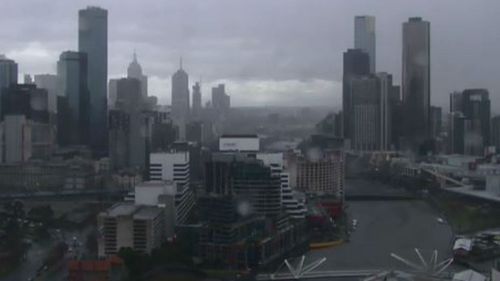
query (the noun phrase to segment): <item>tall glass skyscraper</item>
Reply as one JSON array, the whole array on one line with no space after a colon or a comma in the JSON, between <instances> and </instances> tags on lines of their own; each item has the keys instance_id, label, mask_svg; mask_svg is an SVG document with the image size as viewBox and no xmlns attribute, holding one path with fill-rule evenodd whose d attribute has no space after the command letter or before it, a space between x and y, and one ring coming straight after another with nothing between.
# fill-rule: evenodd
<instances>
[{"instance_id":1,"label":"tall glass skyscraper","mask_svg":"<svg viewBox=\"0 0 500 281\"><path fill-rule=\"evenodd\" d=\"M376 68L376 47L375 24L375 16L355 16L354 49L360 49L369 54L370 60L370 72L375 74Z\"/></svg>"},{"instance_id":2,"label":"tall glass skyscraper","mask_svg":"<svg viewBox=\"0 0 500 281\"><path fill-rule=\"evenodd\" d=\"M96 157L107 155L108 138L107 119L107 69L108 49L107 18L108 14L107 10L97 7L88 7L79 11L79 51L87 54L88 68L88 86L90 93L90 144Z\"/></svg>"},{"instance_id":3,"label":"tall glass skyscraper","mask_svg":"<svg viewBox=\"0 0 500 281\"><path fill-rule=\"evenodd\" d=\"M430 129L430 23L418 17L413 17L403 24L402 63L402 72L403 102L405 107L406 131L407 140L409 145L414 148L422 144L425 139L429 137Z\"/></svg>"}]
</instances>

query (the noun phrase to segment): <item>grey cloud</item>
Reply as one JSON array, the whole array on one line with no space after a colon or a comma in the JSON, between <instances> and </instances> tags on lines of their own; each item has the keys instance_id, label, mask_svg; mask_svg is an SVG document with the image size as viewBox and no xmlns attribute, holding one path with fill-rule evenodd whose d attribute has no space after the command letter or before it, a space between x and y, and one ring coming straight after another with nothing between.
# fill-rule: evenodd
<instances>
[{"instance_id":1,"label":"grey cloud","mask_svg":"<svg viewBox=\"0 0 500 281\"><path fill-rule=\"evenodd\" d=\"M174 1L148 0L55 1L39 0L2 0L2 16L0 20L0 53L13 54L20 63L21 72L55 72L55 62L60 51L77 47L77 10L94 3L109 9L109 69L111 77L124 75L133 50L137 49L144 71L153 78L152 89L164 101L169 101L169 77L177 68L179 56L183 56L192 79L203 78L207 85L224 79L229 84L234 83L234 101L261 105L266 102L287 104L300 103L302 96L308 104L332 103L332 107L338 105L338 90L333 86L328 89L317 86L320 80L337 86L342 77L342 52L352 46L353 28L353 16L359 14L371 14L377 17L377 70L391 72L398 82L401 70L401 23L411 16L421 16L431 22L432 102L447 108L448 92L469 87L487 87L491 93L494 109L500 110L499 81L500 65L497 58L500 47L499 19L496 14L500 9L500 2L496 0L471 1L467 0L424 0L420 1L392 0L358 0L352 1L330 0L178 0ZM291 87L289 91L281 90L284 86ZM319 93L305 92L312 88ZM267 91L264 98L261 89Z\"/></svg>"}]
</instances>

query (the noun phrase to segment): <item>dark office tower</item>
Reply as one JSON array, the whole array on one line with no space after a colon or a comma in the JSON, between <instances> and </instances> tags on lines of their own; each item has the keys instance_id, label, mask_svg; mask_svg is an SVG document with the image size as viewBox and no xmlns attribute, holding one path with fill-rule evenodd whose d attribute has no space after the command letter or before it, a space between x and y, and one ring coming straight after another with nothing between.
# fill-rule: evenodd
<instances>
[{"instance_id":1,"label":"dark office tower","mask_svg":"<svg viewBox=\"0 0 500 281\"><path fill-rule=\"evenodd\" d=\"M179 138L184 141L186 136L185 131L185 127L189 119L190 100L189 93L189 78L187 73L183 70L182 65L182 58L180 64L180 68L176 71L172 77L171 106L172 118L174 122L179 128Z\"/></svg>"},{"instance_id":2,"label":"dark office tower","mask_svg":"<svg viewBox=\"0 0 500 281\"><path fill-rule=\"evenodd\" d=\"M471 137L471 146L474 142L478 142L481 144L481 148L477 147L475 155L482 155L483 148L488 146L490 142L490 119L491 119L489 94L486 89L467 89L462 92L463 106L463 115L470 121Z\"/></svg>"},{"instance_id":3,"label":"dark office tower","mask_svg":"<svg viewBox=\"0 0 500 281\"><path fill-rule=\"evenodd\" d=\"M196 82L194 86L193 84L192 91L192 114L193 120L198 121L200 120L201 116L202 104L202 100L201 87L199 82Z\"/></svg>"},{"instance_id":4,"label":"dark office tower","mask_svg":"<svg viewBox=\"0 0 500 281\"><path fill-rule=\"evenodd\" d=\"M403 102L405 107L406 133L407 143L411 149L415 150L429 137L430 117L430 23L417 17L413 17L403 24L402 79Z\"/></svg>"},{"instance_id":5,"label":"dark office tower","mask_svg":"<svg viewBox=\"0 0 500 281\"><path fill-rule=\"evenodd\" d=\"M19 83L18 82L18 66L16 62L10 59L7 59L4 55L0 55L0 98L2 94L3 89L7 88L11 85ZM1 102L1 97L0 99L0 110L1 110L2 107ZM0 116L1 114L3 116L1 112L0 112Z\"/></svg>"},{"instance_id":6,"label":"dark office tower","mask_svg":"<svg viewBox=\"0 0 500 281\"><path fill-rule=\"evenodd\" d=\"M432 138L436 138L440 136L442 128L442 111L441 107L433 106L431 106L430 113L430 130L431 136Z\"/></svg>"},{"instance_id":7,"label":"dark office tower","mask_svg":"<svg viewBox=\"0 0 500 281\"><path fill-rule=\"evenodd\" d=\"M89 145L89 105L88 72L87 56L85 53L70 51L66 51L61 54L57 66L57 72L59 87L59 93L66 98L69 113L68 128L70 131L66 132L68 145Z\"/></svg>"},{"instance_id":8,"label":"dark office tower","mask_svg":"<svg viewBox=\"0 0 500 281\"><path fill-rule=\"evenodd\" d=\"M133 60L129 65L127 71L127 77L130 78L134 78L140 81L141 85L141 94L144 99L148 96L148 78L145 74L144 76L141 65L138 62L136 53L134 52L133 56Z\"/></svg>"},{"instance_id":9,"label":"dark office tower","mask_svg":"<svg viewBox=\"0 0 500 281\"><path fill-rule=\"evenodd\" d=\"M355 19L354 45L354 49L360 49L367 53L370 58L370 72L375 73L376 69L375 65L376 57L376 46L375 23L375 16L368 16L356 16Z\"/></svg>"},{"instance_id":10,"label":"dark office tower","mask_svg":"<svg viewBox=\"0 0 500 281\"><path fill-rule=\"evenodd\" d=\"M350 49L343 54L343 116L344 120L343 129L343 134L345 139L352 139L352 131L353 121L352 117L353 113L352 102L352 98L350 94L350 88L349 90L350 80L354 77L359 76L368 75L370 71L369 55L361 50L357 49Z\"/></svg>"},{"instance_id":11,"label":"dark office tower","mask_svg":"<svg viewBox=\"0 0 500 281\"><path fill-rule=\"evenodd\" d=\"M491 145L495 147L497 154L500 150L500 115L496 115L498 116L494 116L491 120Z\"/></svg>"},{"instance_id":12,"label":"dark office tower","mask_svg":"<svg viewBox=\"0 0 500 281\"><path fill-rule=\"evenodd\" d=\"M97 7L88 7L79 11L79 51L87 54L88 68L88 86L90 94L90 144L96 157L107 155L108 138L107 125L107 85L108 81L107 77L108 59L108 20L107 18L108 14L107 10Z\"/></svg>"}]
</instances>

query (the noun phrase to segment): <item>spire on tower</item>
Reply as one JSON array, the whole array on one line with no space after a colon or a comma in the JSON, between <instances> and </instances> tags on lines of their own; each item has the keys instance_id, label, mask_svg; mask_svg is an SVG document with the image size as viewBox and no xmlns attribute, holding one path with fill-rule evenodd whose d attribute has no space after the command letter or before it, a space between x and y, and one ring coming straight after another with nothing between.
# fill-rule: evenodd
<instances>
[{"instance_id":1,"label":"spire on tower","mask_svg":"<svg viewBox=\"0 0 500 281\"><path fill-rule=\"evenodd\" d=\"M134 48L133 57L133 62L137 62L137 56L136 51Z\"/></svg>"},{"instance_id":2,"label":"spire on tower","mask_svg":"<svg viewBox=\"0 0 500 281\"><path fill-rule=\"evenodd\" d=\"M183 67L183 64L182 55L180 58L179 66L180 64L180 68L182 71Z\"/></svg>"}]
</instances>

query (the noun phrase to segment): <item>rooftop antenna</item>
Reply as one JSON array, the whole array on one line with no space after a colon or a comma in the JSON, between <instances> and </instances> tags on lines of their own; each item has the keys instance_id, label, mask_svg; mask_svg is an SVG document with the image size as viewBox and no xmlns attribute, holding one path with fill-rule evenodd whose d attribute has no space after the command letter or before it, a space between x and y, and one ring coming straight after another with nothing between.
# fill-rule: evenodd
<instances>
[{"instance_id":1,"label":"rooftop antenna","mask_svg":"<svg viewBox=\"0 0 500 281\"><path fill-rule=\"evenodd\" d=\"M134 47L133 56L133 61L136 62L137 62L137 57L136 50Z\"/></svg>"},{"instance_id":2,"label":"rooftop antenna","mask_svg":"<svg viewBox=\"0 0 500 281\"><path fill-rule=\"evenodd\" d=\"M179 66L180 64L180 68L182 71L183 67L183 64L182 55L180 58Z\"/></svg>"}]
</instances>

